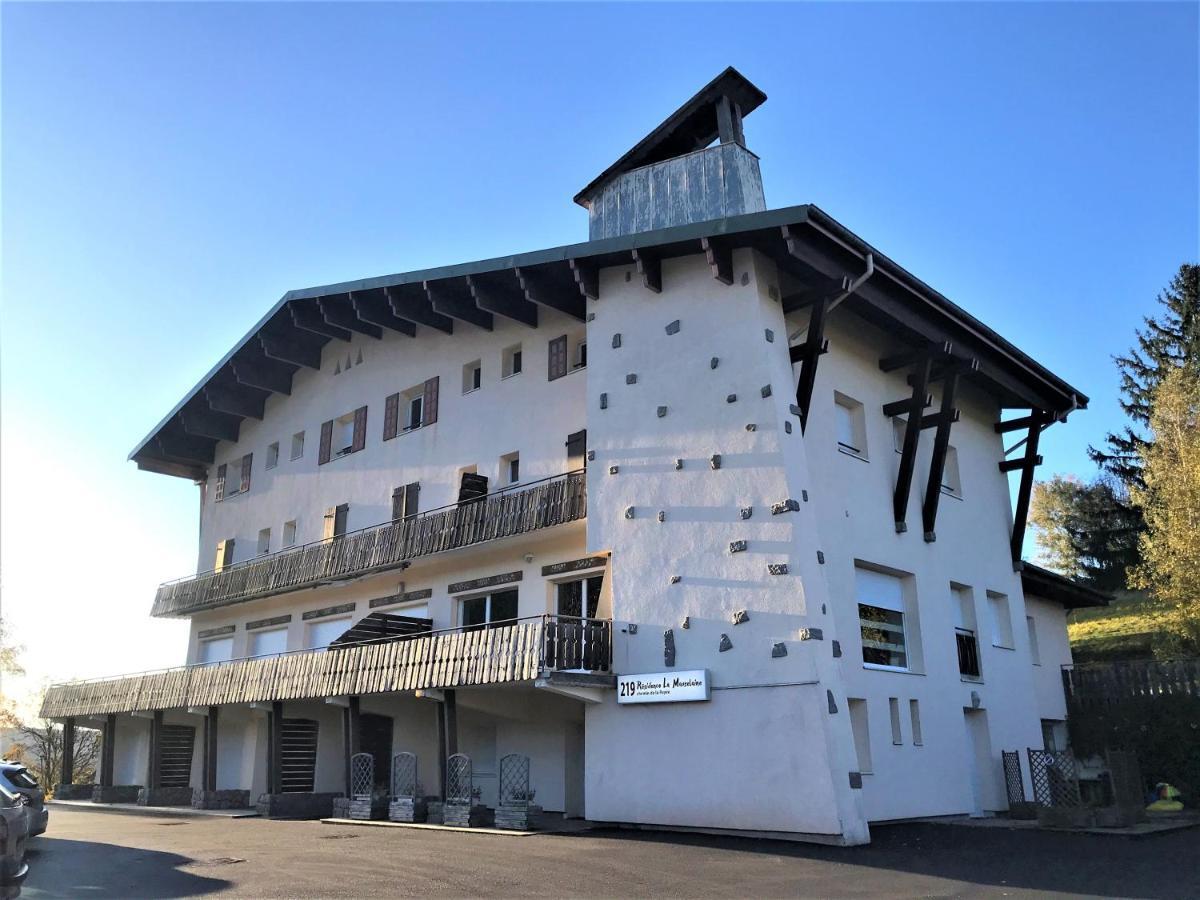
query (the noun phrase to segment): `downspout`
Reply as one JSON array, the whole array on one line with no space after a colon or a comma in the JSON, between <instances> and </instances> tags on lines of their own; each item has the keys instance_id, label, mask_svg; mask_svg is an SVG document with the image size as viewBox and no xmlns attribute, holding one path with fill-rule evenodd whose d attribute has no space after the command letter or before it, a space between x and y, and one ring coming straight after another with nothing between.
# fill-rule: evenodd
<instances>
[{"instance_id":1,"label":"downspout","mask_svg":"<svg viewBox=\"0 0 1200 900\"><path fill-rule=\"evenodd\" d=\"M867 253L866 258L867 269L857 278L852 281L849 276L843 276L842 292L828 302L826 313L830 312L851 295L874 274L875 270L872 253ZM808 328L806 327L796 331L789 335L789 345L803 339L807 336Z\"/></svg>"}]
</instances>

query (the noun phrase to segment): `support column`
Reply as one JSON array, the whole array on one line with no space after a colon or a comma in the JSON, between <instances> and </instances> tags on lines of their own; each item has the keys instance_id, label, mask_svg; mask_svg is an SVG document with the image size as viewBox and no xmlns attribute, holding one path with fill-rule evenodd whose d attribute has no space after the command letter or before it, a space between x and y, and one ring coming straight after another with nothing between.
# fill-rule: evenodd
<instances>
[{"instance_id":1,"label":"support column","mask_svg":"<svg viewBox=\"0 0 1200 900\"><path fill-rule=\"evenodd\" d=\"M275 700L268 718L268 761L267 770L268 794L281 794L282 776L282 750L281 746L283 710L283 703Z\"/></svg>"},{"instance_id":2,"label":"support column","mask_svg":"<svg viewBox=\"0 0 1200 900\"><path fill-rule=\"evenodd\" d=\"M352 757L360 751L360 698L356 696L349 696L348 704L343 710L343 728L345 767L345 792L347 798L351 797L352 785Z\"/></svg>"},{"instance_id":3,"label":"support column","mask_svg":"<svg viewBox=\"0 0 1200 900\"><path fill-rule=\"evenodd\" d=\"M202 787L204 791L215 791L217 780L218 737L219 715L219 707L213 706L209 709L204 722L203 739L203 764Z\"/></svg>"},{"instance_id":4,"label":"support column","mask_svg":"<svg viewBox=\"0 0 1200 900\"><path fill-rule=\"evenodd\" d=\"M446 725L445 706L444 702L436 703L438 750L439 796L444 802L446 795L447 756L446 737Z\"/></svg>"},{"instance_id":5,"label":"support column","mask_svg":"<svg viewBox=\"0 0 1200 900\"><path fill-rule=\"evenodd\" d=\"M74 759L75 727L75 717L68 717L64 721L62 728L62 736L63 746L62 753L61 784L69 785L73 783Z\"/></svg>"},{"instance_id":6,"label":"support column","mask_svg":"<svg viewBox=\"0 0 1200 900\"><path fill-rule=\"evenodd\" d=\"M103 728L101 764L100 769L100 786L110 787L113 785L115 749L116 738L117 718L116 714L108 714Z\"/></svg>"},{"instance_id":7,"label":"support column","mask_svg":"<svg viewBox=\"0 0 1200 900\"><path fill-rule=\"evenodd\" d=\"M160 710L154 712L151 722L149 746L149 755L146 787L148 792L156 790L160 787L161 776L161 738L164 712Z\"/></svg>"}]
</instances>

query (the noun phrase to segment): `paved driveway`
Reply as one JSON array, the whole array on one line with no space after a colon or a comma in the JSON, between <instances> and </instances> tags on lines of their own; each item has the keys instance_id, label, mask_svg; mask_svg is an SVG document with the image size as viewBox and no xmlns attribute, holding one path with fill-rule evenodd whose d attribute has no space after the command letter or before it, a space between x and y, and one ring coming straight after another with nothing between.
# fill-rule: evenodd
<instances>
[{"instance_id":1,"label":"paved driveway","mask_svg":"<svg viewBox=\"0 0 1200 900\"><path fill-rule=\"evenodd\" d=\"M1200 894L1200 829L1140 840L934 825L875 827L872 846L848 849L668 833L597 831L581 835L493 836L406 829L370 828L250 819L164 818L59 809L53 810L48 834L31 842L30 874L23 897L170 898L219 894L242 897L530 896L542 897L938 897L1066 894L1153 897L1195 897Z\"/></svg>"}]
</instances>

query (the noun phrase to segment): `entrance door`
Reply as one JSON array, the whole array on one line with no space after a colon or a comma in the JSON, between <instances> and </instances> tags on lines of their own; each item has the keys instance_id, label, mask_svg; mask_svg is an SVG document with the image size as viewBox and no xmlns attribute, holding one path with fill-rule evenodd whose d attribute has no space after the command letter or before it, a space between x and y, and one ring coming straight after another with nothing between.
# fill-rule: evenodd
<instances>
[{"instance_id":1,"label":"entrance door","mask_svg":"<svg viewBox=\"0 0 1200 900\"><path fill-rule=\"evenodd\" d=\"M967 735L967 760L972 802L970 816L975 817L985 817L986 808L991 800L990 783L994 776L991 754L990 734L987 721L986 711L981 709L964 709L964 718Z\"/></svg>"},{"instance_id":2,"label":"entrance door","mask_svg":"<svg viewBox=\"0 0 1200 900\"><path fill-rule=\"evenodd\" d=\"M294 718L283 718L281 724L280 751L281 764L280 787L282 793L310 793L314 791L316 761L317 757L318 722L314 720Z\"/></svg>"},{"instance_id":3,"label":"entrance door","mask_svg":"<svg viewBox=\"0 0 1200 900\"><path fill-rule=\"evenodd\" d=\"M596 617L604 577L603 573L557 584L557 611L559 618L555 636L556 658L554 662L559 669L572 670L591 670L602 668L593 657L601 650L599 636L590 622Z\"/></svg>"},{"instance_id":4,"label":"entrance door","mask_svg":"<svg viewBox=\"0 0 1200 900\"><path fill-rule=\"evenodd\" d=\"M374 784L377 789L388 790L391 759L392 755L393 719L388 716L366 713L359 715L359 742L360 752L372 754L374 769Z\"/></svg>"},{"instance_id":5,"label":"entrance door","mask_svg":"<svg viewBox=\"0 0 1200 900\"><path fill-rule=\"evenodd\" d=\"M159 740L159 776L160 786L166 788L177 788L188 787L190 783L195 739L195 728L191 726L171 724L163 724Z\"/></svg>"}]
</instances>

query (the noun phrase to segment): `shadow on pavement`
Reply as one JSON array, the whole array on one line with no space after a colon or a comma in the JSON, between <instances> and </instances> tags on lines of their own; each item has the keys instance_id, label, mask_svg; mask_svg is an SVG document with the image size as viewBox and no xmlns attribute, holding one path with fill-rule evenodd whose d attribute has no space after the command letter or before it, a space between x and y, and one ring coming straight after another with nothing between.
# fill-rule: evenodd
<instances>
[{"instance_id":1,"label":"shadow on pavement","mask_svg":"<svg viewBox=\"0 0 1200 900\"><path fill-rule=\"evenodd\" d=\"M1044 892L1155 898L1194 898L1200 895L1200 831L1193 829L1140 838L912 823L871 826L872 844L861 847L837 847L748 838L610 828L591 830L588 837L653 842L683 846L718 847L725 850L880 869L1000 888L1016 888Z\"/></svg>"},{"instance_id":2,"label":"shadow on pavement","mask_svg":"<svg viewBox=\"0 0 1200 900\"><path fill-rule=\"evenodd\" d=\"M133 848L96 842L51 838L40 838L30 843L26 851L29 873L21 894L23 898L178 898L201 896L228 888L232 882L182 870L182 866L208 867L221 864L216 861L196 860L179 854Z\"/></svg>"}]
</instances>

